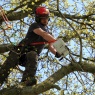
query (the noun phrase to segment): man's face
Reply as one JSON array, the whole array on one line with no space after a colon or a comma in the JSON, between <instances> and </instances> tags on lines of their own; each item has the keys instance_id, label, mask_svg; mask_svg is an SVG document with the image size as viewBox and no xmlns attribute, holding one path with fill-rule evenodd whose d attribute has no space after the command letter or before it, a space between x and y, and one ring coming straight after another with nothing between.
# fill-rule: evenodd
<instances>
[{"instance_id":1,"label":"man's face","mask_svg":"<svg viewBox=\"0 0 95 95\"><path fill-rule=\"evenodd\" d=\"M48 23L49 18L41 18L41 23L46 26Z\"/></svg>"}]
</instances>

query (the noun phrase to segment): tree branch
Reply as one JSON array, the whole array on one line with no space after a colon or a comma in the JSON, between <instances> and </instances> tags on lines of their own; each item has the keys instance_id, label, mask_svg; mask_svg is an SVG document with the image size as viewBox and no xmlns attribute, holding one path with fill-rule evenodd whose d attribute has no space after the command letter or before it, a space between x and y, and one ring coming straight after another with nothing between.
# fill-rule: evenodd
<instances>
[{"instance_id":1,"label":"tree branch","mask_svg":"<svg viewBox=\"0 0 95 95\"><path fill-rule=\"evenodd\" d=\"M19 95L17 94L22 95L37 95L48 90L52 88L55 88L60 89L58 86L54 85L55 83L65 76L72 72L77 71L82 71L82 69L77 65L80 63L73 63L73 65L70 64L66 66L64 66L48 78L44 81L43 82L32 87L28 87L18 88L13 87L11 88L5 89L1 91L0 90L0 95ZM84 62L82 62L81 65L84 71L84 72L95 73L95 64L91 64Z\"/></svg>"},{"instance_id":2,"label":"tree branch","mask_svg":"<svg viewBox=\"0 0 95 95\"><path fill-rule=\"evenodd\" d=\"M10 21L19 20L22 19L28 16L28 14L30 14L31 13L31 10L28 11L11 12L12 10L8 11L8 15L7 16ZM28 2L30 4L29 7L31 7L32 10L34 10L35 6L37 6L43 3L43 2L45 2L46 0L38 0L37 2L34 2L35 3L35 5L32 5L31 3L36 0L30 0L30 2ZM2 17L0 16L0 22L2 22L3 20ZM18 7L14 9L15 10L20 7ZM22 5L23 6L23 5ZM11 12L11 13L10 12ZM10 14L9 14L10 13Z\"/></svg>"}]
</instances>

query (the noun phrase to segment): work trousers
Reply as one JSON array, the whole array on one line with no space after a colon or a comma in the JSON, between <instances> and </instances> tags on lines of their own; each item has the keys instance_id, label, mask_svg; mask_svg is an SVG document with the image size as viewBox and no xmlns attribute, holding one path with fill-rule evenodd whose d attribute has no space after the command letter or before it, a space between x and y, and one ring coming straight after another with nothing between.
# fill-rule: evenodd
<instances>
[{"instance_id":1,"label":"work trousers","mask_svg":"<svg viewBox=\"0 0 95 95\"><path fill-rule=\"evenodd\" d=\"M25 70L22 78L22 83L24 81L31 80L33 77L34 79L34 77L36 73L37 67L37 63L38 57L36 52L35 51L31 51L27 53L26 56Z\"/></svg>"},{"instance_id":2,"label":"work trousers","mask_svg":"<svg viewBox=\"0 0 95 95\"><path fill-rule=\"evenodd\" d=\"M10 52L9 55L6 60L2 66L0 66L0 85L2 85L5 80L6 82L6 78L7 79L9 74L10 74L12 68L14 68L18 65L21 64L21 60L20 62L21 58L21 57L22 57L22 63L23 61L24 63L23 67L24 66L25 66L25 70L23 74L22 81L24 81L28 79L30 79L35 76L36 71L37 67L37 63L38 57L36 52L34 51L30 51L25 53L24 55L25 59L23 59L23 57L21 56L22 55L18 53L17 50L18 49L15 50Z\"/></svg>"}]
</instances>

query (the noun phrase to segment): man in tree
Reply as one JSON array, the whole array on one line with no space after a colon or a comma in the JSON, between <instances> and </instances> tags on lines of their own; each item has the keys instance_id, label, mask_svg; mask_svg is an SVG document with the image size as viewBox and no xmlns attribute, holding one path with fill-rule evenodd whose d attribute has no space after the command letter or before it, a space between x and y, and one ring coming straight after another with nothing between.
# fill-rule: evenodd
<instances>
[{"instance_id":1,"label":"man in tree","mask_svg":"<svg viewBox=\"0 0 95 95\"><path fill-rule=\"evenodd\" d=\"M17 45L14 49L13 48L9 54L8 58L7 59L3 65L1 66L0 73L0 79L2 85L3 81L5 81L8 76L10 72L10 68L15 68L17 64L24 66L25 66L25 70L21 81L25 83L26 86L31 86L36 84L35 74L36 72L37 67L36 64L37 66L37 61L38 57L45 45L44 46L44 42L52 42L56 41L56 40L49 32L47 26L49 19L49 10L44 7L38 7L37 9L36 7L35 14L35 20L36 22L30 25L29 29L25 38L20 42L18 46ZM56 50L51 43L49 43L49 49L55 56L56 57L60 57L60 56L56 51Z\"/></svg>"}]
</instances>

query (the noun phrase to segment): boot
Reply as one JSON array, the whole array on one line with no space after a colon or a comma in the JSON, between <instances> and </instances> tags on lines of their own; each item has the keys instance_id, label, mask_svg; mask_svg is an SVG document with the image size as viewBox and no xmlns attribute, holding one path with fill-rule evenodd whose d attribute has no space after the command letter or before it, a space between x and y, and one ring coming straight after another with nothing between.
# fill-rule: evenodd
<instances>
[{"instance_id":1,"label":"boot","mask_svg":"<svg viewBox=\"0 0 95 95\"><path fill-rule=\"evenodd\" d=\"M35 78L31 78L30 80L25 81L25 85L28 86L32 86L37 84L37 80Z\"/></svg>"}]
</instances>

